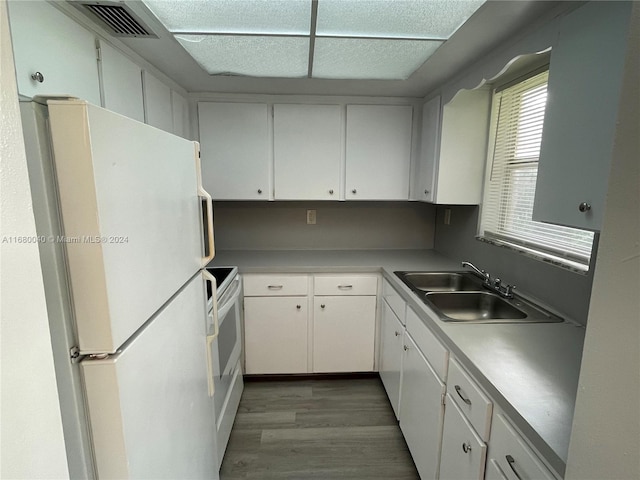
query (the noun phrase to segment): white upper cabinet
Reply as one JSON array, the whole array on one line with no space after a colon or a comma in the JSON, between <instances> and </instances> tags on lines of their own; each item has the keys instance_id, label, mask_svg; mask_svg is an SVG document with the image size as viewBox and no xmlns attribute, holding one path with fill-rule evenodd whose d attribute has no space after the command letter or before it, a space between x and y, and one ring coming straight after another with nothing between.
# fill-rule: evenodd
<instances>
[{"instance_id":1,"label":"white upper cabinet","mask_svg":"<svg viewBox=\"0 0 640 480\"><path fill-rule=\"evenodd\" d=\"M190 138L189 119L189 111L188 102L186 98L172 90L171 93L173 121L173 133L184 138Z\"/></svg>"},{"instance_id":2,"label":"white upper cabinet","mask_svg":"<svg viewBox=\"0 0 640 480\"><path fill-rule=\"evenodd\" d=\"M161 129L165 131L173 133L173 117L171 93L171 89L147 71L143 71L143 88L144 92L145 118L146 123L150 125Z\"/></svg>"},{"instance_id":3,"label":"white upper cabinet","mask_svg":"<svg viewBox=\"0 0 640 480\"><path fill-rule=\"evenodd\" d=\"M199 136L201 147L203 183L206 190L210 192L214 199L223 200L268 200L271 187L270 182L270 137L268 123L268 105L261 103L228 103L198 102Z\"/></svg>"},{"instance_id":4,"label":"white upper cabinet","mask_svg":"<svg viewBox=\"0 0 640 480\"><path fill-rule=\"evenodd\" d=\"M275 198L286 200L298 199L303 200L338 200L340 193L340 175L342 147L341 109L340 105L311 105L277 104L274 107L274 148Z\"/></svg>"},{"instance_id":5,"label":"white upper cabinet","mask_svg":"<svg viewBox=\"0 0 640 480\"><path fill-rule=\"evenodd\" d=\"M346 186L345 199L350 200L408 200L410 171L413 106L367 105L347 105L346 122Z\"/></svg>"},{"instance_id":6,"label":"white upper cabinet","mask_svg":"<svg viewBox=\"0 0 640 480\"><path fill-rule=\"evenodd\" d=\"M56 95L77 97L96 105L101 105L96 46L94 35L80 26L48 2L22 1L11 1L9 5L9 13L19 94L29 97L40 95Z\"/></svg>"},{"instance_id":7,"label":"white upper cabinet","mask_svg":"<svg viewBox=\"0 0 640 480\"><path fill-rule=\"evenodd\" d=\"M548 88L548 101L544 122L533 216L535 220L598 231L601 226L616 124L630 15L632 2L590 2L561 19L559 40L551 53Z\"/></svg>"},{"instance_id":8,"label":"white upper cabinet","mask_svg":"<svg viewBox=\"0 0 640 480\"><path fill-rule=\"evenodd\" d=\"M482 196L483 176L487 153L487 141L490 111L490 89L481 89L477 90L462 90L448 103L442 106L440 97L435 97L423 105L420 150L415 188L415 199L440 204L452 204L473 205L481 203Z\"/></svg>"},{"instance_id":9,"label":"white upper cabinet","mask_svg":"<svg viewBox=\"0 0 640 480\"><path fill-rule=\"evenodd\" d=\"M105 42L100 42L100 67L103 97L103 106L108 109L144 123L144 107L141 68L127 57Z\"/></svg>"}]
</instances>

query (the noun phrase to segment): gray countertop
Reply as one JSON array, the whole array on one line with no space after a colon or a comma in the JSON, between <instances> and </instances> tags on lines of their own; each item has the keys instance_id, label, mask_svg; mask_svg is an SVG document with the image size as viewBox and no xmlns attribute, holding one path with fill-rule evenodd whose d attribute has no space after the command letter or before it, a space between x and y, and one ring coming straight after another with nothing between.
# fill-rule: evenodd
<instances>
[{"instance_id":1,"label":"gray countertop","mask_svg":"<svg viewBox=\"0 0 640 480\"><path fill-rule=\"evenodd\" d=\"M401 294L408 304L463 364L494 400L560 475L564 474L569 444L580 366L585 328L572 323L520 324L467 324L443 322L404 285L392 272L399 270L433 271L438 270L461 270L460 264L431 250L367 250L233 251L218 251L212 265L237 265L241 273L314 272L380 272Z\"/></svg>"}]
</instances>

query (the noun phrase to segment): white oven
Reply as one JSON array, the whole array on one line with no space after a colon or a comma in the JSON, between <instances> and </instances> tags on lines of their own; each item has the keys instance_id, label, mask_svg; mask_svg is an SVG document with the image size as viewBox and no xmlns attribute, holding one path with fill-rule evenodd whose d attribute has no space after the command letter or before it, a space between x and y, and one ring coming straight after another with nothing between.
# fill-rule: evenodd
<instances>
[{"instance_id":1,"label":"white oven","mask_svg":"<svg viewBox=\"0 0 640 480\"><path fill-rule=\"evenodd\" d=\"M211 357L214 393L213 398L216 417L218 457L221 464L243 389L241 362L242 336L242 283L236 267L211 267L206 270L216 278L217 287L215 297L210 290L209 315L213 317L217 313L218 334L211 344Z\"/></svg>"}]
</instances>

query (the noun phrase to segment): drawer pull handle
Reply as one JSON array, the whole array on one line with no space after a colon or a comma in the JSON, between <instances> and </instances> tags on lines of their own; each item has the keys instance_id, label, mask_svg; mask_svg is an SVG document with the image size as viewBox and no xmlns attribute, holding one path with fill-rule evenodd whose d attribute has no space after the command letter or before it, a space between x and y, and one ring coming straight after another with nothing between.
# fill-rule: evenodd
<instances>
[{"instance_id":1,"label":"drawer pull handle","mask_svg":"<svg viewBox=\"0 0 640 480\"><path fill-rule=\"evenodd\" d=\"M353 288L353 285L338 285L338 289L344 290Z\"/></svg>"},{"instance_id":2,"label":"drawer pull handle","mask_svg":"<svg viewBox=\"0 0 640 480\"><path fill-rule=\"evenodd\" d=\"M465 404L469 405L473 404L472 403L470 399L464 397L461 392L462 390L460 386L459 385L455 385L455 388L456 392L460 398L464 401Z\"/></svg>"},{"instance_id":3,"label":"drawer pull handle","mask_svg":"<svg viewBox=\"0 0 640 480\"><path fill-rule=\"evenodd\" d=\"M283 285L268 285L268 289L271 290L279 290L283 288Z\"/></svg>"},{"instance_id":4,"label":"drawer pull handle","mask_svg":"<svg viewBox=\"0 0 640 480\"><path fill-rule=\"evenodd\" d=\"M465 443L462 444L462 449L464 453L468 453L471 452L472 448L471 445L465 442Z\"/></svg>"},{"instance_id":5,"label":"drawer pull handle","mask_svg":"<svg viewBox=\"0 0 640 480\"><path fill-rule=\"evenodd\" d=\"M510 455L506 455L506 459L511 469L516 476L519 480L522 480L522 478L517 471L515 467L515 459Z\"/></svg>"}]
</instances>

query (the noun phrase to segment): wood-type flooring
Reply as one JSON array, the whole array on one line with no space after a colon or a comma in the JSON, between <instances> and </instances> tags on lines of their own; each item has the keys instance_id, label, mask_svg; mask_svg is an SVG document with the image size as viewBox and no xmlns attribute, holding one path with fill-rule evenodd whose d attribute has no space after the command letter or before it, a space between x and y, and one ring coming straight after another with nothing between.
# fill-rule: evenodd
<instances>
[{"instance_id":1,"label":"wood-type flooring","mask_svg":"<svg viewBox=\"0 0 640 480\"><path fill-rule=\"evenodd\" d=\"M353 379L314 379L274 381L247 381L220 472L221 480L257 479L263 480L304 479L353 479L420 480L381 382L377 377Z\"/></svg>"}]
</instances>

